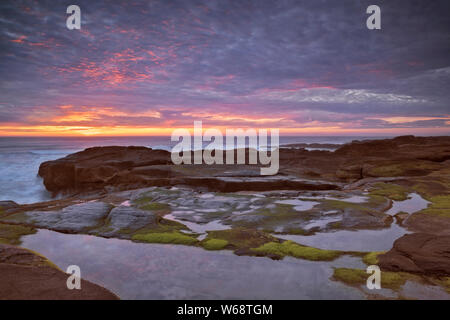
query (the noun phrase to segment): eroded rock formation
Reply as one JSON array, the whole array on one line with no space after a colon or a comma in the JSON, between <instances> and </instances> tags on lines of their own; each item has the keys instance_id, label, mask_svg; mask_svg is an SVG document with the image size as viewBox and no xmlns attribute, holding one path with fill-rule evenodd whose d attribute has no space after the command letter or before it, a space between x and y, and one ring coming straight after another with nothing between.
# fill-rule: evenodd
<instances>
[{"instance_id":1,"label":"eroded rock formation","mask_svg":"<svg viewBox=\"0 0 450 320\"><path fill-rule=\"evenodd\" d=\"M45 258L32 252L32 251L10 245L0 244L0 298L10 300L98 300L115 300L119 297L104 288L88 281L81 279L81 289L77 290L68 290L66 282L69 275L60 270Z\"/></svg>"},{"instance_id":2,"label":"eroded rock formation","mask_svg":"<svg viewBox=\"0 0 450 320\"><path fill-rule=\"evenodd\" d=\"M254 165L172 165L169 152L142 147L122 147L116 146L90 148L57 160L42 163L39 169L39 175L43 178L46 188L52 192L74 192L104 189L106 187L114 187L125 189L153 186L162 186L185 185L204 188L213 191L235 192L244 190L253 191L282 190L336 190L343 184L369 177L423 176L448 165L450 157L450 137L422 137L405 136L392 139L357 141L344 145L334 152L326 151L308 151L304 149L280 148L280 170L276 176L259 176L260 168Z\"/></svg>"},{"instance_id":3,"label":"eroded rock formation","mask_svg":"<svg viewBox=\"0 0 450 320\"><path fill-rule=\"evenodd\" d=\"M441 276L450 276L450 235L438 236L430 234L418 233L405 235L395 241L392 249L385 254L378 256L379 261L379 265L382 270L393 271L400 271L423 274Z\"/></svg>"}]
</instances>

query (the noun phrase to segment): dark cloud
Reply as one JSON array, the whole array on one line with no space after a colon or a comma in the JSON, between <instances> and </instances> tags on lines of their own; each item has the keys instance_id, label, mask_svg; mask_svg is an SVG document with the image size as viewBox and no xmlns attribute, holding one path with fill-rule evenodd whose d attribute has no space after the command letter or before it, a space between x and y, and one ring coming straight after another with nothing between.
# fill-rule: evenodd
<instances>
[{"instance_id":1,"label":"dark cloud","mask_svg":"<svg viewBox=\"0 0 450 320\"><path fill-rule=\"evenodd\" d=\"M339 124L343 128L386 128L403 126L377 119L393 117L438 117L442 120L405 121L404 127L449 129L450 43L449 1L376 1L382 11L382 29L370 31L366 27L366 7L374 3L365 0L325 1L249 0L161 1L74 1L82 10L82 27L80 31L65 28L67 1L15 1L3 0L0 4L0 71L3 76L0 82L0 124L14 123L52 125L59 121L68 125L124 125L149 126L183 124L201 118L219 125L226 125L228 118L235 125L260 118L280 118L279 127ZM82 118L81 113L90 111L98 114ZM159 117L147 116L152 111L159 112Z\"/></svg>"}]
</instances>

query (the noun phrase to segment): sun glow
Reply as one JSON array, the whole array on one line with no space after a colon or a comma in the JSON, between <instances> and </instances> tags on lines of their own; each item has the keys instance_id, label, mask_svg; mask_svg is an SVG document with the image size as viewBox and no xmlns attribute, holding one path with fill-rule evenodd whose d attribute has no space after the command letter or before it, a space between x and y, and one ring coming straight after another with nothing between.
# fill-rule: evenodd
<instances>
[{"instance_id":1,"label":"sun glow","mask_svg":"<svg viewBox=\"0 0 450 320\"><path fill-rule=\"evenodd\" d=\"M65 126L54 125L52 126L0 126L0 136L170 136L174 129L179 128L184 128L193 134L193 125L160 127L111 126ZM281 135L289 136L300 135L386 135L405 135L410 134L421 135L448 135L450 131L446 128L388 128L384 129L376 128L371 129L363 128L365 129L344 128L336 126L325 127L323 126L299 128L297 127L287 128L279 128ZM225 133L227 129L235 129L240 128L247 129L252 126L243 127L237 126L204 126L203 131L212 128L217 129ZM277 129L277 127L271 127L255 126L254 129Z\"/></svg>"},{"instance_id":2,"label":"sun glow","mask_svg":"<svg viewBox=\"0 0 450 320\"><path fill-rule=\"evenodd\" d=\"M383 117L369 118L367 119L381 120L394 124L405 123L419 121L440 120L450 120L450 117L416 117L410 116L412 117L405 116L401 116L403 117Z\"/></svg>"}]
</instances>

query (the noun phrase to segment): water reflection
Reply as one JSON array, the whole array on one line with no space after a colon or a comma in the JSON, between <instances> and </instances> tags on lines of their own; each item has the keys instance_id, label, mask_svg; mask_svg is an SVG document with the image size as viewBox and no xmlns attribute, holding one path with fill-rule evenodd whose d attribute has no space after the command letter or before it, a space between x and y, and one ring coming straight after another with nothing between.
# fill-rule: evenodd
<instances>
[{"instance_id":1,"label":"water reflection","mask_svg":"<svg viewBox=\"0 0 450 320\"><path fill-rule=\"evenodd\" d=\"M294 210L299 211L306 211L311 209L316 205L321 203L317 202L311 201L306 201L298 199L290 199L286 200L282 200L276 201L274 202L278 204L283 204L290 205L294 206Z\"/></svg>"},{"instance_id":2,"label":"water reflection","mask_svg":"<svg viewBox=\"0 0 450 320\"><path fill-rule=\"evenodd\" d=\"M283 235L277 234L276 237L297 242L301 244L324 249L359 251L383 251L390 250L394 241L405 234L408 233L406 229L394 223L390 226L392 227L376 230L359 230L355 231L343 230L332 232L323 232L308 236L294 235Z\"/></svg>"},{"instance_id":3,"label":"water reflection","mask_svg":"<svg viewBox=\"0 0 450 320\"><path fill-rule=\"evenodd\" d=\"M421 210L426 208L430 202L429 202L416 193L412 193L408 195L408 199L407 199L403 201L393 201L392 207L386 212L386 213L390 215L394 215L400 212L404 212L410 214Z\"/></svg>"},{"instance_id":4,"label":"water reflection","mask_svg":"<svg viewBox=\"0 0 450 320\"><path fill-rule=\"evenodd\" d=\"M46 230L39 230L36 234L23 237L23 246L43 254L63 269L72 264L80 266L83 277L110 289L124 299L351 299L364 298L363 294L358 290L330 280L333 266L341 266L362 268L361 262L356 258L346 256L332 262L313 262L290 258L279 261L275 261L265 258L238 256L229 251L206 251L200 248L184 246L135 243L127 240L107 239L84 235L68 235Z\"/></svg>"}]
</instances>

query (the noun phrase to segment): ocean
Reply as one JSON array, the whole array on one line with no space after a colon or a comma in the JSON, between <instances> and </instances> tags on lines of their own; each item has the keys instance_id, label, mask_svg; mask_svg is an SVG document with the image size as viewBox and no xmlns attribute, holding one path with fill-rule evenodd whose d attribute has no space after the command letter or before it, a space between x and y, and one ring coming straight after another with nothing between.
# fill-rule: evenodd
<instances>
[{"instance_id":1,"label":"ocean","mask_svg":"<svg viewBox=\"0 0 450 320\"><path fill-rule=\"evenodd\" d=\"M151 136L149 137L0 137L0 200L11 200L21 204L50 200L51 196L44 188L41 178L37 175L39 166L43 161L54 160L75 152L81 151L88 147L101 146L144 146L159 149L169 150L178 142L171 142L170 137ZM295 143L312 143L343 144L354 140L379 139L384 137L340 136L280 136L280 145Z\"/></svg>"}]
</instances>

